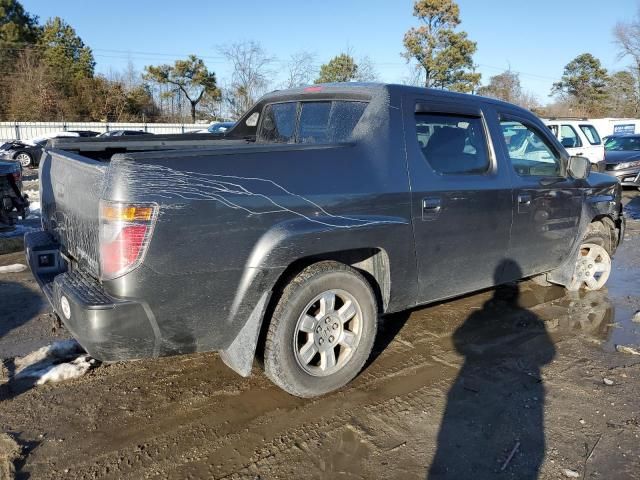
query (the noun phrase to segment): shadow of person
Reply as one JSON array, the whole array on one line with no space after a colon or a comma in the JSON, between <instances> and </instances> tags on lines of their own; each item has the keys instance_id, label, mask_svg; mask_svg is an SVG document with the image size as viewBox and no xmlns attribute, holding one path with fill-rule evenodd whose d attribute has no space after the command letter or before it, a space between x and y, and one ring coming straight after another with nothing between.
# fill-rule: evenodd
<instances>
[{"instance_id":1,"label":"shadow of person","mask_svg":"<svg viewBox=\"0 0 640 480\"><path fill-rule=\"evenodd\" d=\"M523 480L536 479L545 453L544 422L545 391L540 372L541 367L551 361L555 354L555 349L541 319L519 304L520 291L517 284L508 284L496 289L492 298L485 303L482 309L471 314L454 333L453 340L456 350L465 357L463 366L448 394L446 407L438 435L437 449L427 475L428 480L504 478ZM494 276L496 284L523 276L519 267L513 260L505 260L496 269Z\"/></svg>"}]
</instances>

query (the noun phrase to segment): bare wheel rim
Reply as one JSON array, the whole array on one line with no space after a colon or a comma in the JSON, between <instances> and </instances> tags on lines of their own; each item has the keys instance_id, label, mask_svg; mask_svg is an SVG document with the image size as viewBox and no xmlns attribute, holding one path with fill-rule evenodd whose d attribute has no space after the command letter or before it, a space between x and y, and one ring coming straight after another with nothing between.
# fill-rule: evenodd
<instances>
[{"instance_id":1,"label":"bare wheel rim","mask_svg":"<svg viewBox=\"0 0 640 480\"><path fill-rule=\"evenodd\" d=\"M28 154L24 153L19 153L15 158L20 162L23 167L29 166L31 163L31 158Z\"/></svg>"},{"instance_id":2,"label":"bare wheel rim","mask_svg":"<svg viewBox=\"0 0 640 480\"><path fill-rule=\"evenodd\" d=\"M607 281L611 272L611 259L606 249L598 244L586 243L581 246L572 283L577 289L584 287L587 290L597 290L603 287Z\"/></svg>"},{"instance_id":3,"label":"bare wheel rim","mask_svg":"<svg viewBox=\"0 0 640 480\"><path fill-rule=\"evenodd\" d=\"M309 302L298 319L294 334L293 347L297 363L304 371L313 376L322 377L330 375L342 369L349 361L358 347L362 335L363 325L362 311L359 304L351 294L343 290L335 289L323 292Z\"/></svg>"}]
</instances>

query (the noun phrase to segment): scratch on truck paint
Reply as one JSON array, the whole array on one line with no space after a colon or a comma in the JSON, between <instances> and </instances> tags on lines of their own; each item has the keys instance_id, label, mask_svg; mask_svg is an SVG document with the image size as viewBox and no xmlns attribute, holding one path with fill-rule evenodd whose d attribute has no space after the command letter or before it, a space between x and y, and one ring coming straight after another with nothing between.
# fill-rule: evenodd
<instances>
[{"instance_id":1,"label":"scratch on truck paint","mask_svg":"<svg viewBox=\"0 0 640 480\"><path fill-rule=\"evenodd\" d=\"M127 179L129 192L142 194L166 200L179 198L192 201L203 200L214 200L230 208L243 210L252 215L259 215L288 212L311 222L334 228L349 228L369 226L380 224L403 224L407 222L394 220L375 220L332 214L323 207L303 196L292 192L272 180L263 178L201 173L189 171L179 171L159 165L138 164L134 162L127 162L118 166L127 172L123 177ZM246 198L255 197L265 200L270 207L258 210L232 200L237 196ZM314 218L294 207L290 208L284 205L287 199L315 210L320 214L322 218ZM273 198L281 196L282 200L277 201ZM146 182L138 181L143 176ZM116 180L121 182L123 178Z\"/></svg>"}]
</instances>

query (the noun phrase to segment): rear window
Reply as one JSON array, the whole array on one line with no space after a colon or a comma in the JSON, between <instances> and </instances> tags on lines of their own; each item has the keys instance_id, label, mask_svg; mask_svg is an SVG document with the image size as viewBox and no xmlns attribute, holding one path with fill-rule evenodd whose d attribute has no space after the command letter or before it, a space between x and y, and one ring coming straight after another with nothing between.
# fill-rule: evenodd
<instances>
[{"instance_id":1,"label":"rear window","mask_svg":"<svg viewBox=\"0 0 640 480\"><path fill-rule=\"evenodd\" d=\"M584 125L580 125L580 128L584 134L591 145L601 145L601 139L596 129L592 125L586 124Z\"/></svg>"},{"instance_id":2,"label":"rear window","mask_svg":"<svg viewBox=\"0 0 640 480\"><path fill-rule=\"evenodd\" d=\"M443 174L482 174L487 172L490 166L487 144L481 118L441 114L415 114L417 141L424 158L434 171Z\"/></svg>"},{"instance_id":3,"label":"rear window","mask_svg":"<svg viewBox=\"0 0 640 480\"><path fill-rule=\"evenodd\" d=\"M367 106L367 102L347 101L320 101L316 102L291 102L267 105L264 110L263 118L258 137L258 141L265 143L294 143L319 144L338 143L348 141L354 129Z\"/></svg>"}]
</instances>

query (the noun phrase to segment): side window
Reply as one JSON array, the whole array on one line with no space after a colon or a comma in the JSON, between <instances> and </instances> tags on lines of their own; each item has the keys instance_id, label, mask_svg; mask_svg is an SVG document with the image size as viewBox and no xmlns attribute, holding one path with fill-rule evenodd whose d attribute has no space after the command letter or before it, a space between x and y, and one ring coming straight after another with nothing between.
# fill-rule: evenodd
<instances>
[{"instance_id":1,"label":"side window","mask_svg":"<svg viewBox=\"0 0 640 480\"><path fill-rule=\"evenodd\" d=\"M558 137L558 126L556 125L549 125L548 127L556 138Z\"/></svg>"},{"instance_id":2,"label":"side window","mask_svg":"<svg viewBox=\"0 0 640 480\"><path fill-rule=\"evenodd\" d=\"M584 134L591 145L601 145L601 139L595 127L589 124L584 124L579 126Z\"/></svg>"},{"instance_id":3,"label":"side window","mask_svg":"<svg viewBox=\"0 0 640 480\"><path fill-rule=\"evenodd\" d=\"M582 147L582 142L574 128L570 125L561 125L559 139L562 145L566 148L575 148Z\"/></svg>"},{"instance_id":4,"label":"side window","mask_svg":"<svg viewBox=\"0 0 640 480\"><path fill-rule=\"evenodd\" d=\"M424 114L420 113L415 115L417 141L424 157L428 164L437 172L443 174L482 174L488 171L490 164L486 137L481 118L455 115L435 114Z\"/></svg>"},{"instance_id":5,"label":"side window","mask_svg":"<svg viewBox=\"0 0 640 480\"><path fill-rule=\"evenodd\" d=\"M271 104L265 107L263 113L263 117L258 140L267 143L293 143L295 140L295 134L297 105L296 101L287 103Z\"/></svg>"},{"instance_id":6,"label":"side window","mask_svg":"<svg viewBox=\"0 0 640 480\"><path fill-rule=\"evenodd\" d=\"M561 176L561 157L547 143L542 136L532 127L517 121L502 120L501 125L509 157L516 172L521 176Z\"/></svg>"}]
</instances>

